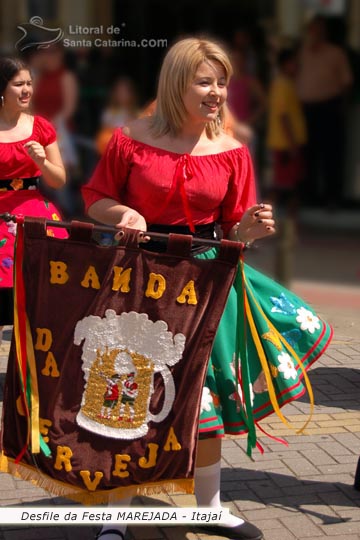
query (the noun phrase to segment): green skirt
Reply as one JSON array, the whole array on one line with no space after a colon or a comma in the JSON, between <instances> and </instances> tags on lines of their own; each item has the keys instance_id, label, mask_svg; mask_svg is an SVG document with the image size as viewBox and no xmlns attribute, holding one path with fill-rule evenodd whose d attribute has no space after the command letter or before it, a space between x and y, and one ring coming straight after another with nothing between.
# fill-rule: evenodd
<instances>
[{"instance_id":1,"label":"green skirt","mask_svg":"<svg viewBox=\"0 0 360 540\"><path fill-rule=\"evenodd\" d=\"M275 412L286 422L280 410L283 405L300 397L308 390L312 399L311 387L305 371L323 354L331 340L333 332L331 326L319 318L303 300L281 285L248 265L241 263L234 284L231 289L218 329L211 354L202 396L199 429L199 438L214 437L221 437L225 434L233 435L250 432L250 448L256 445L256 427L259 420ZM196 256L203 259L211 259L217 256L216 248Z\"/></svg>"}]
</instances>

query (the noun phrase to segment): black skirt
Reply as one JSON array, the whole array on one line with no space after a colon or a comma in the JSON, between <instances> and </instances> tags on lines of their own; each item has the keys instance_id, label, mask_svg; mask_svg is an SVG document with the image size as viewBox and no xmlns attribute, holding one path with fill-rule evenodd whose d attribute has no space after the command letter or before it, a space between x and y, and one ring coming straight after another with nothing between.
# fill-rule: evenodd
<instances>
[{"instance_id":1,"label":"black skirt","mask_svg":"<svg viewBox=\"0 0 360 540\"><path fill-rule=\"evenodd\" d=\"M192 233L187 226L162 225L156 224L149 225L148 230L150 232L156 232L168 234L171 233L191 235L199 238L219 240L220 236L220 231L215 222L213 222L208 224L195 226L195 233ZM150 251L154 251L162 253L166 251L167 248L166 241L150 240L150 241L142 245L143 249ZM207 251L209 247L198 245L193 245L191 251L193 255L202 253Z\"/></svg>"}]
</instances>

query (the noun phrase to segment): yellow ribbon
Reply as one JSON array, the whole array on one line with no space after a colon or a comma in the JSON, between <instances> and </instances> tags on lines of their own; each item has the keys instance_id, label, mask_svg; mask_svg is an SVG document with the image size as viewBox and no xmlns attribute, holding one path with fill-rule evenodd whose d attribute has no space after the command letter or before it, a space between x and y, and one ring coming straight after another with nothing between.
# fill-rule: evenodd
<instances>
[{"instance_id":1,"label":"yellow ribbon","mask_svg":"<svg viewBox=\"0 0 360 540\"><path fill-rule=\"evenodd\" d=\"M33 342L28 319L26 317L26 344L28 364L30 374L31 386L31 445L32 453L40 453L40 436L39 413L39 394L34 351Z\"/></svg>"},{"instance_id":2,"label":"yellow ribbon","mask_svg":"<svg viewBox=\"0 0 360 540\"><path fill-rule=\"evenodd\" d=\"M252 336L267 383L270 400L275 412L284 424L298 433L303 433L310 422L312 418L314 410L314 397L310 381L303 365L299 357L295 351L278 331L267 317L263 311L257 300L249 287L245 274L244 266L242 263L241 268L243 275L243 279L246 286L245 293L245 306L246 314ZM282 413L278 402L266 356L261 342L258 333L252 314L247 295L248 291L259 312L268 325L276 334L283 345L291 355L299 367L303 375L307 391L308 391L310 402L310 410L309 417L301 429L296 430L288 421Z\"/></svg>"}]
</instances>

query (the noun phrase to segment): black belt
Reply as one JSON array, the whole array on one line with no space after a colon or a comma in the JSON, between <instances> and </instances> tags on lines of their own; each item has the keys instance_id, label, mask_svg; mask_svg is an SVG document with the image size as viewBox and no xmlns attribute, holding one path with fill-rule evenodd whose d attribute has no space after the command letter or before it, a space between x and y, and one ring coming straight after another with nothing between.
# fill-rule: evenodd
<instances>
[{"instance_id":1,"label":"black belt","mask_svg":"<svg viewBox=\"0 0 360 540\"><path fill-rule=\"evenodd\" d=\"M20 178L6 179L0 180L0 191L4 190L8 191L12 191L27 190L31 187L38 188L39 182L39 177L31 177L29 178Z\"/></svg>"},{"instance_id":2,"label":"black belt","mask_svg":"<svg viewBox=\"0 0 360 540\"><path fill-rule=\"evenodd\" d=\"M213 222L208 224L195 226L195 233L191 232L188 226L181 226L157 224L149 225L147 230L150 232L156 232L168 234L173 233L190 235L206 239L217 239L216 224ZM162 253L166 251L166 241L164 242L155 240L151 240L141 246L148 251L154 251ZM193 245L191 252L194 254L202 253L210 249L209 247L198 245Z\"/></svg>"}]
</instances>

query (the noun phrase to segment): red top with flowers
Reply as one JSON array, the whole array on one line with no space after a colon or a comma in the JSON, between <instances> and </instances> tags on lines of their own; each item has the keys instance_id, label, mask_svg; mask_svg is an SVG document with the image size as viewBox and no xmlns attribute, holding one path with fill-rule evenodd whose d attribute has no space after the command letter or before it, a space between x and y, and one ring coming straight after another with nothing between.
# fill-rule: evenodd
<instances>
[{"instance_id":1,"label":"red top with flowers","mask_svg":"<svg viewBox=\"0 0 360 540\"><path fill-rule=\"evenodd\" d=\"M30 157L24 145L28 141L35 140L45 147L53 143L56 139L56 132L52 125L45 119L39 116L34 116L32 133L27 138L12 142L0 142L0 214L7 212L17 215L36 217L44 217L50 220L60 220L61 216L54 204L46 200L34 184L26 188L23 184L22 179L37 177L41 177L41 172L36 164ZM0 295L2 288L9 288L13 286L14 247L16 232L16 224L12 222L7 222L0 220ZM4 324L14 324L11 315L12 311L6 298L0 297L0 302L4 302L5 306L0 312L0 326ZM47 234L53 236L64 238L68 237L66 229L48 227ZM12 182L7 187L8 182L2 182L11 178Z\"/></svg>"},{"instance_id":2,"label":"red top with flowers","mask_svg":"<svg viewBox=\"0 0 360 540\"><path fill-rule=\"evenodd\" d=\"M217 221L226 235L236 222L240 220L245 210L256 203L256 190L252 163L248 148L244 146L215 154L198 155L181 154L158 148L133 139L125 135L121 129L117 129L111 139L90 180L82 189L86 210L98 200L109 198L136 210L143 216L148 224L179 225L202 225Z\"/></svg>"},{"instance_id":3,"label":"red top with flowers","mask_svg":"<svg viewBox=\"0 0 360 540\"><path fill-rule=\"evenodd\" d=\"M33 130L30 136L25 139L13 142L0 142L0 180L18 178L27 178L40 176L41 172L35 162L29 156L24 144L32 140L39 142L44 147L48 146L56 140L56 132L53 126L45 119L39 116L34 116Z\"/></svg>"}]
</instances>

